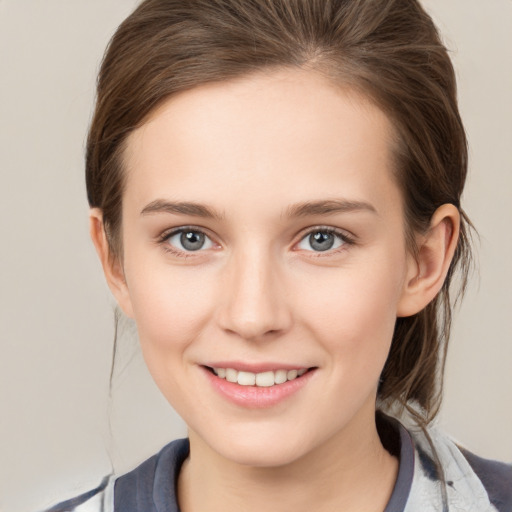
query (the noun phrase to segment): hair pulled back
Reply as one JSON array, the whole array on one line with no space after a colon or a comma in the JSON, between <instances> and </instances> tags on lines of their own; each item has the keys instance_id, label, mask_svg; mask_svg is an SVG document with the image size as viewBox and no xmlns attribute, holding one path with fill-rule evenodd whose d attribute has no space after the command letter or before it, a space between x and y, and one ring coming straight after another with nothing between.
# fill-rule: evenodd
<instances>
[{"instance_id":1,"label":"hair pulled back","mask_svg":"<svg viewBox=\"0 0 512 512\"><path fill-rule=\"evenodd\" d=\"M308 68L324 74L335 84L360 91L386 113L395 129L397 141L394 151L396 177L403 194L408 244L411 251L415 250L412 234L425 232L435 210L444 203L454 204L461 211L462 223L457 249L441 292L422 312L410 317L397 319L391 350L382 374L378 397L383 405L398 403L412 412L422 424L435 416L440 404L443 371L451 319L450 284L458 266L462 275L460 291L464 290L470 262L469 230L471 224L459 206L467 171L467 147L465 133L458 111L454 70L433 22L416 0L146 0L121 24L108 46L98 78L96 107L89 133L86 152L86 179L89 204L102 210L104 225L113 258L122 259L121 210L125 177L122 160L126 137L144 122L150 113L171 95L206 83L229 80L258 71L287 67Z\"/></svg>"}]
</instances>

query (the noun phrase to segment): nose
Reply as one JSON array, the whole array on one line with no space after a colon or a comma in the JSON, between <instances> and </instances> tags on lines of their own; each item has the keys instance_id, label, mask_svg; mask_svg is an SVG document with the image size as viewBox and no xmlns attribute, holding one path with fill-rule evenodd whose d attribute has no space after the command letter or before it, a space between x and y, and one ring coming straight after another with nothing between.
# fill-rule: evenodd
<instances>
[{"instance_id":1,"label":"nose","mask_svg":"<svg viewBox=\"0 0 512 512\"><path fill-rule=\"evenodd\" d=\"M222 294L218 309L218 321L220 326L224 331L244 339L254 341L274 338L288 331L291 325L292 317L287 297L287 292L279 266L271 257L262 250L255 249L238 255L233 255L225 271L222 286Z\"/></svg>"}]
</instances>

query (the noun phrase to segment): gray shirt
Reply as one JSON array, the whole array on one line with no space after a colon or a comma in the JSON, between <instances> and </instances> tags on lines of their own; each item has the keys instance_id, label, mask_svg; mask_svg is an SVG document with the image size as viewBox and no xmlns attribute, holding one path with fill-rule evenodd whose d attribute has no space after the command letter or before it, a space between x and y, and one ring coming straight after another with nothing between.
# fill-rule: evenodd
<instances>
[{"instance_id":1,"label":"gray shirt","mask_svg":"<svg viewBox=\"0 0 512 512\"><path fill-rule=\"evenodd\" d=\"M480 458L458 446L449 438L434 428L423 430L412 426L407 429L396 420L387 416L381 416L379 432L386 431L385 447L399 458L399 471L393 492L384 512L512 512L512 465ZM176 485L181 466L189 453L189 439L180 439L172 442L132 471L119 477L107 476L98 488L51 508L46 512L179 512L176 496Z\"/></svg>"}]
</instances>

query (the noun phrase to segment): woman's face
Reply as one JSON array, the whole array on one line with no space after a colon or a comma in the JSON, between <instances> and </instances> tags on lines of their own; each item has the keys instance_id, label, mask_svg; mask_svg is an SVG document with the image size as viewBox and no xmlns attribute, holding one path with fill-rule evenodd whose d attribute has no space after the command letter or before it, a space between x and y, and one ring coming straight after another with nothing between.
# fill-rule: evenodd
<instances>
[{"instance_id":1,"label":"woman's face","mask_svg":"<svg viewBox=\"0 0 512 512\"><path fill-rule=\"evenodd\" d=\"M284 70L201 87L180 94L167 101L129 138L125 156L127 180L123 203L124 293L118 293L121 306L137 323L144 358L159 388L187 423L193 435L223 457L242 463L266 466L287 464L337 438L363 430L374 422L376 389L389 349L396 317L405 299L403 289L414 264L406 249L401 194L392 176L392 129L383 113L360 96L337 89L312 71Z\"/></svg>"}]
</instances>

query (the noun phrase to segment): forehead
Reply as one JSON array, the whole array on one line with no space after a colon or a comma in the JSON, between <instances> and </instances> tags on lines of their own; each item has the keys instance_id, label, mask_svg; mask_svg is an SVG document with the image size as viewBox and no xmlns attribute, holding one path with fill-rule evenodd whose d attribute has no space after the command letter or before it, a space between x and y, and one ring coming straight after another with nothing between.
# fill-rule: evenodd
<instances>
[{"instance_id":1,"label":"forehead","mask_svg":"<svg viewBox=\"0 0 512 512\"><path fill-rule=\"evenodd\" d=\"M318 73L301 70L281 70L257 74L232 81L203 85L170 98L154 111L145 124L133 132L128 139L124 159L127 175L126 198L140 206L165 194L177 199L192 192L196 201L225 203L235 195L246 197L246 204L264 198L268 205L312 199L308 196L344 195L354 200L370 200L379 203L382 194L394 187L391 150L394 136L390 122L380 110L364 97L352 91L334 86Z\"/></svg>"}]
</instances>

